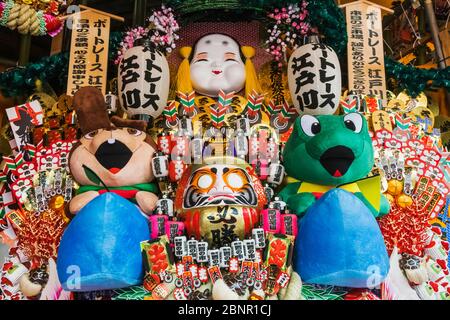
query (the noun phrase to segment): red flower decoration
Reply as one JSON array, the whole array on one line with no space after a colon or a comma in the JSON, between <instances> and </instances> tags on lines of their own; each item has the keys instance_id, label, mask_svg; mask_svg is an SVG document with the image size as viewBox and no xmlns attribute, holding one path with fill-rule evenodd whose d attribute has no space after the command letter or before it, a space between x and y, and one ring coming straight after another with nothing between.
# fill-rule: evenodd
<instances>
[{"instance_id":1,"label":"red flower decoration","mask_svg":"<svg viewBox=\"0 0 450 320\"><path fill-rule=\"evenodd\" d=\"M419 206L415 200L409 208L402 208L393 203L390 212L385 216L378 220L379 225L383 235L388 251L391 252L396 244L400 253L404 252L418 256L422 256L425 245L426 231L429 226L428 219L428 212L424 209L419 209Z\"/></svg>"}]
</instances>

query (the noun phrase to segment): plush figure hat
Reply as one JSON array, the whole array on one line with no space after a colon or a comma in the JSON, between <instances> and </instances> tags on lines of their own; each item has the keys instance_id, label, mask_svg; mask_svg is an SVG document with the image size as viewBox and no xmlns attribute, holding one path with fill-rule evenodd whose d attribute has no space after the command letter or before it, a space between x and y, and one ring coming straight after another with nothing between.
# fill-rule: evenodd
<instances>
[{"instance_id":1,"label":"plush figure hat","mask_svg":"<svg viewBox=\"0 0 450 320\"><path fill-rule=\"evenodd\" d=\"M84 135L99 129L111 130L114 128L118 128L127 127L136 129L145 132L148 124L142 120L136 120L124 119L117 116L114 116L110 119L108 115L106 103L103 95L100 90L94 87L81 87L75 94L73 100L73 107L76 112L77 120L83 136ZM151 137L147 136L145 141L156 148L156 144Z\"/></svg>"},{"instance_id":2,"label":"plush figure hat","mask_svg":"<svg viewBox=\"0 0 450 320\"><path fill-rule=\"evenodd\" d=\"M83 135L98 129L109 129L112 127L111 122L108 116L106 104L103 96L100 90L94 87L81 87L75 94L73 100L73 107L76 113L79 126Z\"/></svg>"}]
</instances>

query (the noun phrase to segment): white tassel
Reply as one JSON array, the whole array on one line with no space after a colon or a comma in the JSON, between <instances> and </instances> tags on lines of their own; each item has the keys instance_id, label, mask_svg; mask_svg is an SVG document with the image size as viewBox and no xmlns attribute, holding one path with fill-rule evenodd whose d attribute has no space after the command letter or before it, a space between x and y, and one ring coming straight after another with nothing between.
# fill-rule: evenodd
<instances>
[{"instance_id":1,"label":"white tassel","mask_svg":"<svg viewBox=\"0 0 450 320\"><path fill-rule=\"evenodd\" d=\"M38 295L41 291L42 290L42 286L36 283L31 282L29 278L29 274L27 273L21 277L19 282L20 286L20 289L25 296L29 297L33 297Z\"/></svg>"},{"instance_id":2,"label":"white tassel","mask_svg":"<svg viewBox=\"0 0 450 320\"><path fill-rule=\"evenodd\" d=\"M382 284L382 300L420 300L420 299L414 290L410 286L406 278L401 270L399 265L399 261L398 248L394 247L390 257L390 269L388 274L385 280Z\"/></svg>"},{"instance_id":3,"label":"white tassel","mask_svg":"<svg viewBox=\"0 0 450 320\"><path fill-rule=\"evenodd\" d=\"M429 280L428 274L427 272L426 263L424 259L420 262L419 268L413 269L405 269L406 278L407 277L409 281L415 285L419 285Z\"/></svg>"}]
</instances>

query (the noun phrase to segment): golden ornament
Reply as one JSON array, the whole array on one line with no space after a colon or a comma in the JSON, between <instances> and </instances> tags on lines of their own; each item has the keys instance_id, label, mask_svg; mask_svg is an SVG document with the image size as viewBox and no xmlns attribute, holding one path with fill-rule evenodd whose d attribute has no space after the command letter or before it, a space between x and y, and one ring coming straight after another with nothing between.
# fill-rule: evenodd
<instances>
[{"instance_id":1,"label":"golden ornament","mask_svg":"<svg viewBox=\"0 0 450 320\"><path fill-rule=\"evenodd\" d=\"M58 103L58 107L62 112L66 112L72 110L73 110L72 104L73 100L72 96L69 96L65 94L64 94L60 96L57 103Z\"/></svg>"},{"instance_id":2,"label":"golden ornament","mask_svg":"<svg viewBox=\"0 0 450 320\"><path fill-rule=\"evenodd\" d=\"M401 181L397 180L390 180L388 183L388 191L391 195L396 196L400 194L403 190L403 184Z\"/></svg>"},{"instance_id":3,"label":"golden ornament","mask_svg":"<svg viewBox=\"0 0 450 320\"><path fill-rule=\"evenodd\" d=\"M422 107L426 108L428 105L428 101L427 96L423 93L420 94L420 95L415 98L416 102L416 104L418 107Z\"/></svg>"},{"instance_id":4,"label":"golden ornament","mask_svg":"<svg viewBox=\"0 0 450 320\"><path fill-rule=\"evenodd\" d=\"M391 120L389 115L386 111L380 110L376 110L378 111L373 112L371 121L372 121L373 130L376 131L383 129L387 129L390 133L393 129Z\"/></svg>"},{"instance_id":5,"label":"golden ornament","mask_svg":"<svg viewBox=\"0 0 450 320\"><path fill-rule=\"evenodd\" d=\"M413 109L409 114L408 112L408 116L414 119L420 119L424 120L428 118L430 120L430 124L428 127L428 132L431 132L434 127L435 117L433 113L429 108L421 106L418 106Z\"/></svg>"},{"instance_id":6,"label":"golden ornament","mask_svg":"<svg viewBox=\"0 0 450 320\"><path fill-rule=\"evenodd\" d=\"M388 98L386 99L391 100L396 98L396 94L393 92L389 90L386 91L387 97Z\"/></svg>"},{"instance_id":7,"label":"golden ornament","mask_svg":"<svg viewBox=\"0 0 450 320\"><path fill-rule=\"evenodd\" d=\"M397 97L397 99L403 101L404 104L406 105L411 99L411 97L404 91L400 93Z\"/></svg>"},{"instance_id":8,"label":"golden ornament","mask_svg":"<svg viewBox=\"0 0 450 320\"><path fill-rule=\"evenodd\" d=\"M390 100L387 106L387 109L398 110L404 111L403 110L405 109L406 105L404 101L399 99L393 99L391 100Z\"/></svg>"},{"instance_id":9,"label":"golden ornament","mask_svg":"<svg viewBox=\"0 0 450 320\"><path fill-rule=\"evenodd\" d=\"M388 203L394 203L394 198L391 194L387 193L385 195L386 199L390 202Z\"/></svg>"},{"instance_id":10,"label":"golden ornament","mask_svg":"<svg viewBox=\"0 0 450 320\"><path fill-rule=\"evenodd\" d=\"M65 204L66 204L63 196L61 195L56 195L50 200L49 205L52 210L61 215L66 223L67 223L71 220L66 216L65 211Z\"/></svg>"},{"instance_id":11,"label":"golden ornament","mask_svg":"<svg viewBox=\"0 0 450 320\"><path fill-rule=\"evenodd\" d=\"M251 295L250 293L249 300L264 300L264 296L263 298L262 296L257 294L258 293L252 293Z\"/></svg>"},{"instance_id":12,"label":"golden ornament","mask_svg":"<svg viewBox=\"0 0 450 320\"><path fill-rule=\"evenodd\" d=\"M54 197L53 197L50 202L50 208L56 211L58 211L64 209L64 204L65 204L63 196L59 195L58 195Z\"/></svg>"},{"instance_id":13,"label":"golden ornament","mask_svg":"<svg viewBox=\"0 0 450 320\"><path fill-rule=\"evenodd\" d=\"M396 199L396 204L402 208L406 208L412 205L413 201L413 199L409 196L405 194L400 194Z\"/></svg>"},{"instance_id":14,"label":"golden ornament","mask_svg":"<svg viewBox=\"0 0 450 320\"><path fill-rule=\"evenodd\" d=\"M40 103L43 110L51 109L54 103L55 104L57 102L55 98L48 94L43 92L35 92L37 93L33 93L29 98L28 96L28 102L30 102L36 100Z\"/></svg>"}]
</instances>

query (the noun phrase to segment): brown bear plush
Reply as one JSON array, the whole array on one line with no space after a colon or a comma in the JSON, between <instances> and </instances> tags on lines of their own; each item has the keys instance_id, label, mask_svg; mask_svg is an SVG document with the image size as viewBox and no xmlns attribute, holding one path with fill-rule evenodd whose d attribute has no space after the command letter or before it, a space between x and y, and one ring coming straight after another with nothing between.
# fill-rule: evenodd
<instances>
[{"instance_id":1,"label":"brown bear plush","mask_svg":"<svg viewBox=\"0 0 450 320\"><path fill-rule=\"evenodd\" d=\"M89 202L100 194L111 191L137 204L144 213L150 214L156 205L158 189L156 184L151 182L154 178L151 166L151 160L156 149L155 143L146 133L146 125L145 121L123 119L116 116L109 119L104 98L101 92L96 87L83 87L76 92L73 99L73 106L76 112L78 121L82 134L78 144L73 147L69 160L70 171L80 186L69 205L70 213L75 214Z\"/></svg>"}]
</instances>

